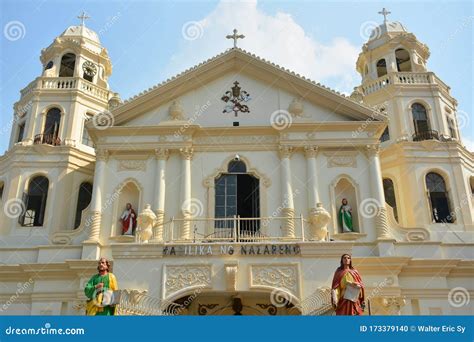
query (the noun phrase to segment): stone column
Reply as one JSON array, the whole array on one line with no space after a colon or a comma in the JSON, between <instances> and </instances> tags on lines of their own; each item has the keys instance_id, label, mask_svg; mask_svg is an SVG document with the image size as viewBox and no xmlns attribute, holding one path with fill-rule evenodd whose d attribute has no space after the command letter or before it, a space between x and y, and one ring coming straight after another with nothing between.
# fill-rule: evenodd
<instances>
[{"instance_id":1,"label":"stone column","mask_svg":"<svg viewBox=\"0 0 474 342\"><path fill-rule=\"evenodd\" d=\"M26 140L26 144L30 145L33 144L35 132L35 126L37 118L38 113L37 113L39 106L39 102L36 96L32 100L32 104L30 110L29 116L27 116L27 121L25 129L24 139L22 140ZM16 142L16 137L14 137L14 142Z\"/></svg>"},{"instance_id":2,"label":"stone column","mask_svg":"<svg viewBox=\"0 0 474 342\"><path fill-rule=\"evenodd\" d=\"M307 164L307 188L308 210L308 215L310 224L307 238L310 240L324 240L327 236L327 229L326 227L331 217L329 213L325 210L320 202L317 181L317 168L316 159L318 151L318 146L307 146L304 148Z\"/></svg>"},{"instance_id":3,"label":"stone column","mask_svg":"<svg viewBox=\"0 0 474 342\"><path fill-rule=\"evenodd\" d=\"M317 169L316 158L318 151L318 146L307 146L304 148L307 164L307 186L308 206L310 211L315 208L320 201L319 196L317 180Z\"/></svg>"},{"instance_id":4,"label":"stone column","mask_svg":"<svg viewBox=\"0 0 474 342\"><path fill-rule=\"evenodd\" d=\"M191 223L189 220L191 217L191 200L192 202L191 193L191 162L193 154L193 148L181 148L180 151L182 159L182 165L181 169L182 174L181 195L180 200L182 217L184 219L179 236L179 240L187 240L191 239Z\"/></svg>"},{"instance_id":5,"label":"stone column","mask_svg":"<svg viewBox=\"0 0 474 342\"><path fill-rule=\"evenodd\" d=\"M291 182L291 177L290 158L293 151L293 148L289 146L280 146L279 151L281 162L281 178L282 200L281 211L282 215L285 219L283 230L283 237L286 238L290 238L290 239L295 237L295 227L294 216L295 212L294 207L293 194Z\"/></svg>"},{"instance_id":6,"label":"stone column","mask_svg":"<svg viewBox=\"0 0 474 342\"><path fill-rule=\"evenodd\" d=\"M108 151L101 149L96 151L96 158L95 171L93 185L93 191L91 201L91 221L88 239L87 242L97 242L99 241L102 210L102 193L104 189L104 184L106 168L106 164L108 156Z\"/></svg>"},{"instance_id":7,"label":"stone column","mask_svg":"<svg viewBox=\"0 0 474 342\"><path fill-rule=\"evenodd\" d=\"M166 185L165 180L166 162L169 156L169 150L161 148L155 150L156 167L155 172L154 206L157 219L153 230L153 234L152 241L159 242L163 240L163 226L164 218L165 196Z\"/></svg>"},{"instance_id":8,"label":"stone column","mask_svg":"<svg viewBox=\"0 0 474 342\"><path fill-rule=\"evenodd\" d=\"M389 229L386 212L385 201L382 178L379 155L379 144L375 145L367 145L366 149L368 157L369 167L369 175L372 189L373 201L367 199L365 203L359 210L371 213L374 209L376 213L375 218L375 224L377 236L377 239L391 239Z\"/></svg>"}]
</instances>

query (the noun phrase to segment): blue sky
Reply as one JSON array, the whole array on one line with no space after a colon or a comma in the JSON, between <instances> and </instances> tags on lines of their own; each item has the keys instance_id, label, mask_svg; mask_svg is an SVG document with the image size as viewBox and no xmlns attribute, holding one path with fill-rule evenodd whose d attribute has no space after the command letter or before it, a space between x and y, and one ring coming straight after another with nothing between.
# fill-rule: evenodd
<instances>
[{"instance_id":1,"label":"blue sky","mask_svg":"<svg viewBox=\"0 0 474 342\"><path fill-rule=\"evenodd\" d=\"M41 73L40 50L46 47L69 26L79 24L77 17L84 9L91 17L85 24L100 34L101 43L107 48L113 64L113 74L109 81L111 89L119 93L124 100L232 46L231 42L223 38L235 27L247 37L238 44L243 48L305 75L337 90L348 93L361 81L354 69L357 55L367 38L367 28L384 20L378 13L385 6L391 11L390 20L402 22L421 41L429 46L431 52L428 67L450 86L452 94L458 101L458 111L463 112L462 137L465 144L474 150L473 89L473 5L471 1L431 1L409 2L405 1L365 2L341 1L147 1L32 1L2 0L0 6L0 23L2 30L0 40L0 114L2 127L10 125L13 112L12 106L19 98L19 91ZM12 21L19 21L24 27L18 39L10 40L6 38L5 27ZM0 135L0 154L8 148L10 129L1 128Z\"/></svg>"}]
</instances>

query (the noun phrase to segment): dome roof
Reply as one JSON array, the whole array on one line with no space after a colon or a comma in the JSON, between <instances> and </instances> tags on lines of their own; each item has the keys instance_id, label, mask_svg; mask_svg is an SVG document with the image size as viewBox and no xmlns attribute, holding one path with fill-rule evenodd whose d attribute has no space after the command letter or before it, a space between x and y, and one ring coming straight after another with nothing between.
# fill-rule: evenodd
<instances>
[{"instance_id":1,"label":"dome roof","mask_svg":"<svg viewBox=\"0 0 474 342\"><path fill-rule=\"evenodd\" d=\"M404 25L399 22L397 22L385 21L385 22L375 28L372 32L370 36L369 41L378 39L379 38L388 33L399 33L408 32Z\"/></svg>"},{"instance_id":2,"label":"dome roof","mask_svg":"<svg viewBox=\"0 0 474 342\"><path fill-rule=\"evenodd\" d=\"M61 35L61 37L75 37L86 38L98 44L100 44L100 42L98 34L92 30L83 25L79 25L77 26L71 26L66 29Z\"/></svg>"}]
</instances>

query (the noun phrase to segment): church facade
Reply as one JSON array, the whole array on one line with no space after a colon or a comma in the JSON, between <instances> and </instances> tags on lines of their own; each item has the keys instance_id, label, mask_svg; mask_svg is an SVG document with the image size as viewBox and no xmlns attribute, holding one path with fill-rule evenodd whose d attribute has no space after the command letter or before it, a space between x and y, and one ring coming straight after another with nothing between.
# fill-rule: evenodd
<instances>
[{"instance_id":1,"label":"church facade","mask_svg":"<svg viewBox=\"0 0 474 342\"><path fill-rule=\"evenodd\" d=\"M0 312L9 315L83 315L85 302L84 285L95 272L100 255L111 259L121 293L119 314L258 315L312 315L333 314L329 297L332 278L343 253L349 253L365 284L366 314L448 315L473 314L474 272L474 157L462 144L458 127L457 104L448 86L426 67L431 51L400 23L384 20L364 46L355 65L363 80L348 97L235 46L126 101L108 87L108 79L112 72L112 63L97 34L83 24L69 27L41 52L42 74L20 91L21 97L15 105L9 150L0 159L1 214L0 219Z\"/></svg>"}]
</instances>

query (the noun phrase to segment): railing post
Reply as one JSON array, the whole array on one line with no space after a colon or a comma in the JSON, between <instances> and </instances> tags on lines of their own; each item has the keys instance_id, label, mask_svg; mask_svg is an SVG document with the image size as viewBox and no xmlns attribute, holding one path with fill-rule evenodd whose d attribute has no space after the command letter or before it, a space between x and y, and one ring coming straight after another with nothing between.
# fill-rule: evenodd
<instances>
[{"instance_id":1,"label":"railing post","mask_svg":"<svg viewBox=\"0 0 474 342\"><path fill-rule=\"evenodd\" d=\"M237 227L236 229L238 222L236 218L236 215L233 215L234 220L233 225L233 238L234 242L237 242Z\"/></svg>"},{"instance_id":2,"label":"railing post","mask_svg":"<svg viewBox=\"0 0 474 342\"><path fill-rule=\"evenodd\" d=\"M303 242L305 238L304 235L305 235L304 232L304 219L302 213L300 215L301 231L301 236Z\"/></svg>"},{"instance_id":3,"label":"railing post","mask_svg":"<svg viewBox=\"0 0 474 342\"><path fill-rule=\"evenodd\" d=\"M171 230L170 237L170 241L174 241L174 217L175 216L171 217L170 226L169 224L170 228L170 232Z\"/></svg>"}]
</instances>

